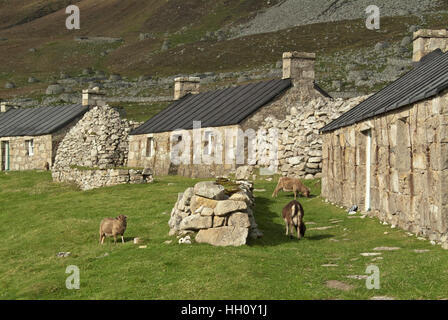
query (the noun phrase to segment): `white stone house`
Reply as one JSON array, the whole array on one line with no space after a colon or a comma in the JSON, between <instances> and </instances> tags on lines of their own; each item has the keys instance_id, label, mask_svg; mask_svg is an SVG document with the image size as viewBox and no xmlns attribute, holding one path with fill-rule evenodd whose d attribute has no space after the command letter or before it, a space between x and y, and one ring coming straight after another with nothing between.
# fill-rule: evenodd
<instances>
[{"instance_id":1,"label":"white stone house","mask_svg":"<svg viewBox=\"0 0 448 320\"><path fill-rule=\"evenodd\" d=\"M185 163L175 164L171 161L171 153L173 145L172 134L180 129L192 134L193 124L196 120L201 122L200 134L203 138L201 152L216 156L216 146L213 129L224 135L229 131L235 134L240 130L245 133L249 129L256 131L260 129L265 118L274 115L280 119L285 118L294 104L302 103L316 97L329 97L327 93L315 83L314 69L315 53L285 52L283 56L283 78L232 87L224 89L200 93L200 87L199 78L185 77L175 79L174 103L130 133L129 146L128 166L135 167L151 167L156 175L174 174L195 177L208 177L227 174L233 171L240 165L247 164L247 156L244 163L228 162L223 159L230 149L229 143L224 143L221 152L218 157L221 163L205 164L199 164L195 163L193 146L191 146L190 158ZM244 140L232 142L236 148L243 147L247 152L247 146Z\"/></svg>"},{"instance_id":2,"label":"white stone house","mask_svg":"<svg viewBox=\"0 0 448 320\"><path fill-rule=\"evenodd\" d=\"M323 142L322 196L331 202L347 207L357 204L361 211L368 211L382 220L412 232L442 242L448 249L448 40L448 34L446 30L419 30L414 35L414 68L406 74L321 129Z\"/></svg>"},{"instance_id":3,"label":"white stone house","mask_svg":"<svg viewBox=\"0 0 448 320\"><path fill-rule=\"evenodd\" d=\"M2 104L0 115L0 171L19 170L49 169L53 164L58 146L67 132L89 109L85 106L78 104L55 107L31 108L15 108Z\"/></svg>"}]
</instances>

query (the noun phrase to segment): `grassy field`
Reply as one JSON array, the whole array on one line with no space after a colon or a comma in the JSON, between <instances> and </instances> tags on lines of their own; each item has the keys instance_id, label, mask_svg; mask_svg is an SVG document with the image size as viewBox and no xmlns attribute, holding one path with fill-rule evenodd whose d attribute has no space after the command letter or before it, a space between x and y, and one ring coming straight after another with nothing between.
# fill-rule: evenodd
<instances>
[{"instance_id":1,"label":"grassy field","mask_svg":"<svg viewBox=\"0 0 448 320\"><path fill-rule=\"evenodd\" d=\"M293 197L288 193L282 193L275 200L270 197L275 184L264 180L256 181L255 188L266 190L256 193L256 220L264 234L262 239L251 241L247 246L218 248L203 244L178 245L175 237L168 236L169 213L177 198L177 194L198 180L176 177L160 177L151 185L126 185L82 192L72 186L52 183L48 172L12 172L0 174L0 212L2 219L0 226L0 299L368 299L374 296L387 296L399 299L440 299L448 297L448 252L397 229L382 225L375 219L349 218L343 210L325 203L321 200L319 181L307 181L314 197L302 200L308 230L303 240L290 239L284 235L284 226L280 216L281 208ZM98 245L98 229L101 218L126 214L129 218L125 237L126 243L114 245L110 237L104 246ZM366 290L365 280L348 279L347 275L365 275L366 267L371 264L379 266L381 286L380 290ZM70 264L80 268L80 290L67 290L65 284L68 275L64 272ZM359 255L380 246L401 247L396 251L381 251L382 260ZM339 280L354 287L346 291L326 287L328 280ZM135 237L143 237L148 248L140 249L131 241ZM71 252L71 256L62 259L56 256L60 251ZM324 268L323 264L331 264L336 266ZM429 251L417 254L416 249ZM332 227L320 230L316 227Z\"/></svg>"}]
</instances>

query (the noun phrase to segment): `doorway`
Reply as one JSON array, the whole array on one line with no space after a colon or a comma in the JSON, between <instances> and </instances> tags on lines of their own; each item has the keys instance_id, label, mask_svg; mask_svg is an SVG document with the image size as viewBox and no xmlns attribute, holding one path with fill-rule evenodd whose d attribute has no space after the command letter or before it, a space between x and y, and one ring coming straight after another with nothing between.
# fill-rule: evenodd
<instances>
[{"instance_id":1,"label":"doorway","mask_svg":"<svg viewBox=\"0 0 448 320\"><path fill-rule=\"evenodd\" d=\"M366 174L365 195L365 210L366 212L371 210L371 197L370 193L371 189L371 154L372 138L372 134L371 130L368 130L364 132L364 133L366 137L366 162L365 160L366 166Z\"/></svg>"},{"instance_id":2,"label":"doorway","mask_svg":"<svg viewBox=\"0 0 448 320\"><path fill-rule=\"evenodd\" d=\"M9 171L10 169L10 152L9 141L2 141L1 144L1 156L2 154L1 161L1 170L4 171Z\"/></svg>"}]
</instances>

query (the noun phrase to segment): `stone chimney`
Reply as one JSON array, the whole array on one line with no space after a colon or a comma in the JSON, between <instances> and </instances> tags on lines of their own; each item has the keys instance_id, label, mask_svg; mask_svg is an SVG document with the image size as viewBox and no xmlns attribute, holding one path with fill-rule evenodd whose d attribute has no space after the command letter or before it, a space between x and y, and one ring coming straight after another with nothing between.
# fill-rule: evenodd
<instances>
[{"instance_id":1,"label":"stone chimney","mask_svg":"<svg viewBox=\"0 0 448 320\"><path fill-rule=\"evenodd\" d=\"M312 85L314 84L315 76L314 69L315 57L315 53L295 52L283 52L283 79L291 78L294 86L307 84Z\"/></svg>"},{"instance_id":2,"label":"stone chimney","mask_svg":"<svg viewBox=\"0 0 448 320\"><path fill-rule=\"evenodd\" d=\"M4 113L11 109L12 109L16 108L12 105L10 105L5 102L1 102L0 105L0 113Z\"/></svg>"},{"instance_id":3,"label":"stone chimney","mask_svg":"<svg viewBox=\"0 0 448 320\"><path fill-rule=\"evenodd\" d=\"M105 95L103 92L102 93L98 87L96 87L92 89L87 89L82 91L82 105L85 106L102 106L106 104L105 101Z\"/></svg>"},{"instance_id":4,"label":"stone chimney","mask_svg":"<svg viewBox=\"0 0 448 320\"><path fill-rule=\"evenodd\" d=\"M448 49L448 32L446 29L438 30L434 30L423 29L416 31L413 35L413 62L418 62L423 57L429 53L437 49L441 49L445 53Z\"/></svg>"},{"instance_id":5,"label":"stone chimney","mask_svg":"<svg viewBox=\"0 0 448 320\"><path fill-rule=\"evenodd\" d=\"M200 78L198 77L177 77L179 78L175 78L174 93L174 100L178 100L188 94L199 94L200 82Z\"/></svg>"}]
</instances>

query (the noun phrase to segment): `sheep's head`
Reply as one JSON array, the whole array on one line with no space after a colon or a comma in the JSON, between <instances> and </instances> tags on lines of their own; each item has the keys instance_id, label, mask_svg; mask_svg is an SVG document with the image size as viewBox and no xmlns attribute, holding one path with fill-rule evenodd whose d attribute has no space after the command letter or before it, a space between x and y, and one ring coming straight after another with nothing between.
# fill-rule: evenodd
<instances>
[{"instance_id":1,"label":"sheep's head","mask_svg":"<svg viewBox=\"0 0 448 320\"><path fill-rule=\"evenodd\" d=\"M116 218L119 220L125 222L127 218L128 217L124 215L120 215Z\"/></svg>"}]
</instances>

